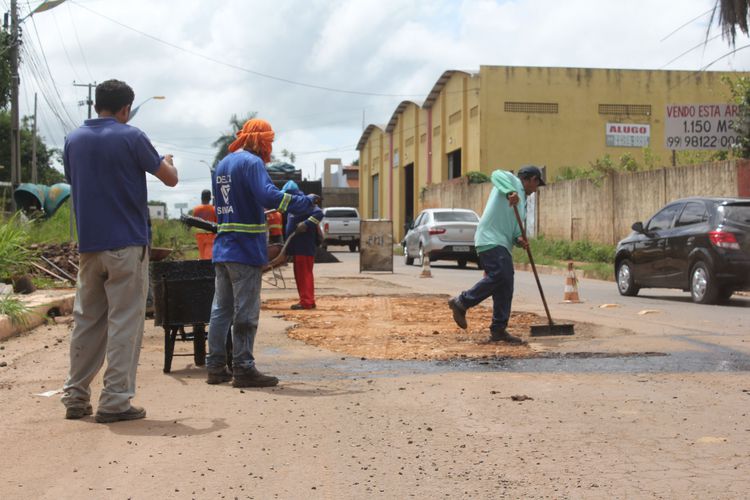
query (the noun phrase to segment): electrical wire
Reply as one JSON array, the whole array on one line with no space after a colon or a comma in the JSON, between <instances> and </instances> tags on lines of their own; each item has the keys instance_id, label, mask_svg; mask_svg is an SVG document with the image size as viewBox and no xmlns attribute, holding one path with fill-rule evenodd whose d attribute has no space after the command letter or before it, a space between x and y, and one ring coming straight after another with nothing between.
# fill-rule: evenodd
<instances>
[{"instance_id":1,"label":"electrical wire","mask_svg":"<svg viewBox=\"0 0 750 500\"><path fill-rule=\"evenodd\" d=\"M366 96L383 97L423 97L425 94L390 94L370 92L336 88L302 82L293 80L264 73L223 61L180 46L139 30L89 8L75 1L71 1L71 3L95 15L166 46L220 65L260 77L293 85L319 90L337 93Z\"/></svg>"},{"instance_id":2,"label":"electrical wire","mask_svg":"<svg viewBox=\"0 0 750 500\"><path fill-rule=\"evenodd\" d=\"M714 11L714 7L688 21L682 25L675 29L659 41L663 42L679 31L683 28L689 25L695 21L701 18Z\"/></svg>"},{"instance_id":3,"label":"electrical wire","mask_svg":"<svg viewBox=\"0 0 750 500\"><path fill-rule=\"evenodd\" d=\"M691 52L697 49L702 47L706 47L707 43L721 37L723 34L718 34L711 38L702 42L691 48L682 53L665 64L658 69L663 69L667 66L686 55Z\"/></svg>"},{"instance_id":4,"label":"electrical wire","mask_svg":"<svg viewBox=\"0 0 750 500\"><path fill-rule=\"evenodd\" d=\"M87 73L89 77L89 81L95 81L92 75L80 41L78 34L78 30L69 4L66 4L67 9L70 20L78 47Z\"/></svg>"}]
</instances>

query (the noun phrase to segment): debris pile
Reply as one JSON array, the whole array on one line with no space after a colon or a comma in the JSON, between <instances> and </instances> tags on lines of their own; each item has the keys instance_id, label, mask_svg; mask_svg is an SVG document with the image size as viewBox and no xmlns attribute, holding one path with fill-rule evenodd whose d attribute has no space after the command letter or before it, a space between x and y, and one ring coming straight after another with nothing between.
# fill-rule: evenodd
<instances>
[{"instance_id":1,"label":"debris pile","mask_svg":"<svg viewBox=\"0 0 750 500\"><path fill-rule=\"evenodd\" d=\"M74 284L77 276L78 270L79 255L77 243L73 242L68 243L52 244L32 244L30 248L36 257L31 263L32 267L32 274L62 281L66 281Z\"/></svg>"}]
</instances>

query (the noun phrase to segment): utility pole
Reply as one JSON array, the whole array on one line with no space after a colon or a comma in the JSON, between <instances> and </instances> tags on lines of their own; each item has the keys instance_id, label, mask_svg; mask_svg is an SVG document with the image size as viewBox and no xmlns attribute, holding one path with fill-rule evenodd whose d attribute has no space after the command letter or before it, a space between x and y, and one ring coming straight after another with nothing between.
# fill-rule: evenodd
<instances>
[{"instance_id":1,"label":"utility pole","mask_svg":"<svg viewBox=\"0 0 750 500\"><path fill-rule=\"evenodd\" d=\"M92 108L93 104L92 95L92 88L96 88L96 82L92 83L84 84L78 84L74 81L72 86L79 87L88 87L88 99L84 102L79 100L79 105L87 104L88 108L88 119L92 119Z\"/></svg>"},{"instance_id":2,"label":"utility pole","mask_svg":"<svg viewBox=\"0 0 750 500\"><path fill-rule=\"evenodd\" d=\"M38 183L37 158L37 92L34 95L34 119L32 131L32 152L31 175L31 182L34 184Z\"/></svg>"},{"instance_id":3,"label":"utility pole","mask_svg":"<svg viewBox=\"0 0 750 500\"><path fill-rule=\"evenodd\" d=\"M20 41L18 25L19 24L18 15L17 0L11 0L10 14L11 20L10 56L11 72L11 135L10 139L11 159L11 182L13 192L21 181L20 156L20 138L19 115L19 84L20 86L18 47ZM11 196L12 211L15 212L17 208L14 197Z\"/></svg>"}]
</instances>

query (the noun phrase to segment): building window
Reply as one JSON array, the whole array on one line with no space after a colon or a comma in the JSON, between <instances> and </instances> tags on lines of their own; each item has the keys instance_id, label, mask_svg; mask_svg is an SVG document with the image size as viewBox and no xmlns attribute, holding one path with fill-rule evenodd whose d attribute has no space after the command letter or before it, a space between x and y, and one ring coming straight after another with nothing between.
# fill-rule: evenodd
<instances>
[{"instance_id":1,"label":"building window","mask_svg":"<svg viewBox=\"0 0 750 500\"><path fill-rule=\"evenodd\" d=\"M606 115L631 115L651 116L651 105L618 104L598 104L598 110L599 114Z\"/></svg>"},{"instance_id":2,"label":"building window","mask_svg":"<svg viewBox=\"0 0 750 500\"><path fill-rule=\"evenodd\" d=\"M459 110L449 116L449 124L453 124L460 121L462 117L462 112Z\"/></svg>"},{"instance_id":3,"label":"building window","mask_svg":"<svg viewBox=\"0 0 750 500\"><path fill-rule=\"evenodd\" d=\"M479 111L478 106L475 106L470 109L470 118L474 118L478 116Z\"/></svg>"},{"instance_id":4,"label":"building window","mask_svg":"<svg viewBox=\"0 0 750 500\"><path fill-rule=\"evenodd\" d=\"M554 114L558 113L558 104L556 103L523 102L506 102L504 104L504 108L505 112L532 113L545 113Z\"/></svg>"},{"instance_id":5,"label":"building window","mask_svg":"<svg viewBox=\"0 0 750 500\"><path fill-rule=\"evenodd\" d=\"M371 205L371 218L379 218L379 176L376 174L372 176L372 180Z\"/></svg>"},{"instance_id":6,"label":"building window","mask_svg":"<svg viewBox=\"0 0 750 500\"><path fill-rule=\"evenodd\" d=\"M439 125L433 128L433 136L439 136L440 134L440 127Z\"/></svg>"},{"instance_id":7,"label":"building window","mask_svg":"<svg viewBox=\"0 0 750 500\"><path fill-rule=\"evenodd\" d=\"M413 145L414 143L414 137L412 136L405 141L405 146L408 147Z\"/></svg>"},{"instance_id":8,"label":"building window","mask_svg":"<svg viewBox=\"0 0 750 500\"><path fill-rule=\"evenodd\" d=\"M427 139L426 133L422 133L420 137L420 143L425 143Z\"/></svg>"}]
</instances>

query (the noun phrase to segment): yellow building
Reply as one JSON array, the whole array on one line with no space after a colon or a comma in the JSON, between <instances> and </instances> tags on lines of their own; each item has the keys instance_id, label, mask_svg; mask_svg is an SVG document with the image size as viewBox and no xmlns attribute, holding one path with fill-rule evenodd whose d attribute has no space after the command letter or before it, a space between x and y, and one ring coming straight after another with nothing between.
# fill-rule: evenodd
<instances>
[{"instance_id":1,"label":"yellow building","mask_svg":"<svg viewBox=\"0 0 750 500\"><path fill-rule=\"evenodd\" d=\"M385 126L368 125L356 146L360 154L360 210L365 218L393 219L394 239L399 241L404 233L404 225L420 212L419 195L424 186L459 178L474 170L488 175L495 169L517 170L521 165L534 164L545 168L547 179L554 179L563 167L584 167L607 154L616 159L627 152L640 159L644 146L664 164L670 163L672 153L665 141L665 116L668 105L730 103L729 87L721 78L747 76L743 73L532 67L481 66L478 72L450 70L441 75L422 104L406 101L399 104Z\"/></svg>"}]
</instances>

